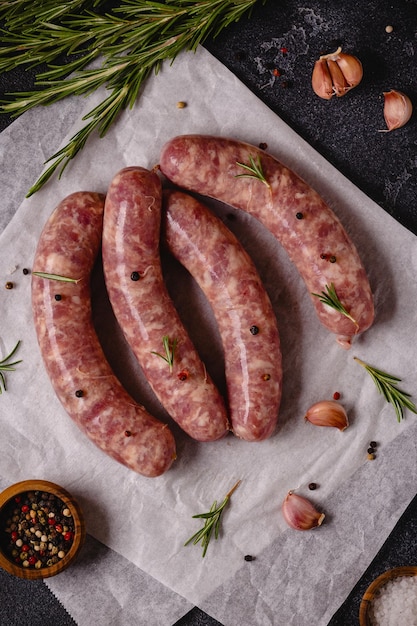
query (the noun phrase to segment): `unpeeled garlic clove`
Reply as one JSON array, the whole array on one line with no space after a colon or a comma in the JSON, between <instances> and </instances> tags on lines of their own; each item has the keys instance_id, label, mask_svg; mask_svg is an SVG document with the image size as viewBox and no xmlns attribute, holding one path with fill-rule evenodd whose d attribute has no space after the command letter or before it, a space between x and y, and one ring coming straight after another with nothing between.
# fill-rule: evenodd
<instances>
[{"instance_id":1,"label":"unpeeled garlic clove","mask_svg":"<svg viewBox=\"0 0 417 626\"><path fill-rule=\"evenodd\" d=\"M384 98L384 117L387 127L387 132L397 129L405 125L409 120L412 114L413 108L410 98L405 94L396 90L392 90L388 92L383 92Z\"/></svg>"},{"instance_id":2,"label":"unpeeled garlic clove","mask_svg":"<svg viewBox=\"0 0 417 626\"><path fill-rule=\"evenodd\" d=\"M363 69L360 61L357 57L342 52L341 46L333 53L323 55L315 63L312 75L312 87L316 95L324 99L329 99L335 95L338 97L345 95L351 89L358 85L362 79L363 75Z\"/></svg>"},{"instance_id":3,"label":"unpeeled garlic clove","mask_svg":"<svg viewBox=\"0 0 417 626\"><path fill-rule=\"evenodd\" d=\"M321 525L325 517L325 514L318 512L310 501L303 497L296 494L292 491L289 491L282 505L282 512L285 520L289 526L297 530L308 530Z\"/></svg>"},{"instance_id":4,"label":"unpeeled garlic clove","mask_svg":"<svg viewBox=\"0 0 417 626\"><path fill-rule=\"evenodd\" d=\"M335 400L324 400L326 401L321 401L314 404L309 408L305 415L305 419L315 425L320 426L335 427L342 431L346 429L349 425L347 414L343 406Z\"/></svg>"}]
</instances>

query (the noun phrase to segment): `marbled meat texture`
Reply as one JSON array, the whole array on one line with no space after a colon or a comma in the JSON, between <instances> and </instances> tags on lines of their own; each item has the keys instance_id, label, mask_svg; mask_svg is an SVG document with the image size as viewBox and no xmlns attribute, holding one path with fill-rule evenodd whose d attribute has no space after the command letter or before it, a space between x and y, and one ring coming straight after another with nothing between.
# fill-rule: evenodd
<instances>
[{"instance_id":1,"label":"marbled meat texture","mask_svg":"<svg viewBox=\"0 0 417 626\"><path fill-rule=\"evenodd\" d=\"M162 192L161 182L157 174L140 167L130 167L122 170L115 176L109 187L105 203L103 238L103 266L108 293L116 317L153 391L169 414L188 435L199 441L206 442L220 439L229 432L229 423L224 400L208 374L189 336L167 291L162 272L160 253L160 239ZM165 336L168 342L166 350L162 342ZM171 367L169 361L173 350L173 355Z\"/></svg>"},{"instance_id":2,"label":"marbled meat texture","mask_svg":"<svg viewBox=\"0 0 417 626\"><path fill-rule=\"evenodd\" d=\"M160 169L167 178L180 187L215 198L247 212L264 224L284 247L306 283L309 294L320 294L333 284L339 299L354 321L311 295L311 299L322 324L338 336L338 340L344 348L349 348L352 337L370 327L374 319L373 297L366 273L357 251L340 221L319 195L293 172L262 150L249 144L226 138L196 135L176 136L164 145L160 159ZM260 164L266 182L252 176L247 176L250 172L239 164L247 165Z\"/></svg>"},{"instance_id":3,"label":"marbled meat texture","mask_svg":"<svg viewBox=\"0 0 417 626\"><path fill-rule=\"evenodd\" d=\"M115 376L104 354L93 326L90 291L90 275L101 244L104 197L95 193L77 192L64 199L50 216L40 237L33 265L33 272L41 272L76 279L80 282L65 282L32 275L32 302L34 322L40 349L46 369L58 398L72 419L96 446L122 464L147 477L159 476L170 467L176 455L174 438L168 427L152 416L132 399Z\"/></svg>"},{"instance_id":4,"label":"marbled meat texture","mask_svg":"<svg viewBox=\"0 0 417 626\"><path fill-rule=\"evenodd\" d=\"M273 434L277 421L282 389L282 370L280 344L277 321L271 302L253 262L236 237L209 209L189 195L178 191L166 191L164 195L163 230L165 241L170 252L193 276L208 299L217 322L224 349L229 414L233 433L246 441L258 441L266 439Z\"/></svg>"}]
</instances>

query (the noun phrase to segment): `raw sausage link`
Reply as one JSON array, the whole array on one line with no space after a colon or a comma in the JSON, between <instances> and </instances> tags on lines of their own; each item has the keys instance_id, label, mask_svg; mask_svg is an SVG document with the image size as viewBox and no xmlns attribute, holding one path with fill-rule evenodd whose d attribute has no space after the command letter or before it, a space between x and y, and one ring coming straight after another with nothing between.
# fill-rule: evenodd
<instances>
[{"instance_id":1,"label":"raw sausage link","mask_svg":"<svg viewBox=\"0 0 417 626\"><path fill-rule=\"evenodd\" d=\"M248 441L260 441L272 435L276 425L281 397L282 374L280 344L276 318L269 298L252 261L237 239L218 217L202 204L187 194L177 191L166 191L164 195L163 232L168 249L179 262L184 265L200 286L212 307L218 326L224 349L229 412L233 432L239 437Z\"/></svg>"},{"instance_id":2,"label":"raw sausage link","mask_svg":"<svg viewBox=\"0 0 417 626\"><path fill-rule=\"evenodd\" d=\"M218 199L251 214L266 226L284 247L306 283L309 293L321 294L334 285L337 296L354 321L321 301L318 297L310 295L321 323L338 336L338 340L344 348L349 348L352 336L364 331L372 324L374 317L373 299L367 276L356 249L339 220L319 195L294 173L260 149L245 143L226 138L196 135L184 135L173 138L163 147L160 160L160 169L167 178L180 187ZM252 176L246 177L250 172L239 164L250 166L260 164L266 181Z\"/></svg>"},{"instance_id":3,"label":"raw sausage link","mask_svg":"<svg viewBox=\"0 0 417 626\"><path fill-rule=\"evenodd\" d=\"M45 367L58 397L69 415L84 433L103 451L129 468L148 477L160 476L170 467L176 455L174 438L168 427L153 417L130 397L113 373L104 355L92 322L90 276L101 243L104 197L95 193L77 192L64 199L50 216L42 232L35 255L33 271L80 279L77 283L60 281L32 275L32 307L37 336Z\"/></svg>"},{"instance_id":4,"label":"raw sausage link","mask_svg":"<svg viewBox=\"0 0 417 626\"><path fill-rule=\"evenodd\" d=\"M162 194L161 181L157 174L140 167L122 169L113 179L109 187L105 203L103 238L103 265L108 293L116 317L150 385L163 406L184 431L197 441L212 441L222 438L230 430L224 400L209 376L182 323L166 288L162 273L160 254L160 237ZM165 349L163 345L164 336L168 343ZM170 367L169 360L173 349L173 358Z\"/></svg>"}]
</instances>

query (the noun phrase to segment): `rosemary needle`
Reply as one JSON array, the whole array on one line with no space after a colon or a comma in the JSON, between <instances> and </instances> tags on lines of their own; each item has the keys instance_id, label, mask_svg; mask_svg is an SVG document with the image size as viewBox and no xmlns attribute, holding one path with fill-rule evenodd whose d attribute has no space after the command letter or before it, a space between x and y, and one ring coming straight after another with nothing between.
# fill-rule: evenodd
<instances>
[{"instance_id":1,"label":"rosemary needle","mask_svg":"<svg viewBox=\"0 0 417 626\"><path fill-rule=\"evenodd\" d=\"M37 77L33 91L8 94L11 99L1 103L0 111L15 117L35 106L56 102L70 95L88 95L105 85L107 94L99 104L84 116L85 125L72 137L66 145L47 160L50 164L28 192L28 197L41 188L58 168L60 177L70 160L83 148L90 135L95 131L102 138L121 112L134 105L147 78L153 73L157 74L164 60L173 61L181 51L193 51L209 37L216 37L219 33L252 9L258 0L170 0L166 2L143 0L123 0L114 8L108 10L108 3L102 0L74 0L59 4L54 0L9 0L0 4L0 20L3 26L0 44L0 71L7 71L19 67L47 67ZM97 66L91 67L92 60L98 62Z\"/></svg>"},{"instance_id":2,"label":"rosemary needle","mask_svg":"<svg viewBox=\"0 0 417 626\"><path fill-rule=\"evenodd\" d=\"M15 366L23 361L22 360L14 361L15 362L10 362L11 359L15 354L20 344L20 339L13 349L4 359L0 361L0 396L3 391L7 391L6 380L5 376L3 372L8 371L15 371Z\"/></svg>"},{"instance_id":3,"label":"rosemary needle","mask_svg":"<svg viewBox=\"0 0 417 626\"><path fill-rule=\"evenodd\" d=\"M193 518L200 518L205 520L203 527L188 539L184 545L185 546L189 545L192 541L194 545L200 542L203 548L202 558L206 556L207 549L214 532L214 538L217 540L219 536L221 516L230 499L231 496L240 484L241 482L239 479L226 495L221 504L217 507L217 501L214 501L209 511L208 512L194 515Z\"/></svg>"},{"instance_id":4,"label":"rosemary needle","mask_svg":"<svg viewBox=\"0 0 417 626\"><path fill-rule=\"evenodd\" d=\"M171 373L173 368L175 352L178 342L176 338L171 342L169 341L169 337L165 334L162 339L163 346L166 354L162 354L155 351L151 351L151 353L163 359L168 365Z\"/></svg>"},{"instance_id":5,"label":"rosemary needle","mask_svg":"<svg viewBox=\"0 0 417 626\"><path fill-rule=\"evenodd\" d=\"M237 165L245 169L248 173L238 174L234 177L239 178L245 177L252 178L259 180L269 188L270 186L264 174L260 157L258 155L256 161L252 155L249 156L250 165L244 164L245 163L236 162Z\"/></svg>"},{"instance_id":6,"label":"rosemary needle","mask_svg":"<svg viewBox=\"0 0 417 626\"><path fill-rule=\"evenodd\" d=\"M54 280L62 282L68 282L77 284L82 279L76 279L56 274L54 274L43 272L34 271L33 270L32 275L36 276L50 280Z\"/></svg>"},{"instance_id":7,"label":"rosemary needle","mask_svg":"<svg viewBox=\"0 0 417 626\"><path fill-rule=\"evenodd\" d=\"M417 414L417 408L411 400L411 395L406 392L401 390L397 387L397 383L402 381L401 379L366 363L357 357L353 357L355 361L365 368L365 369L370 375L378 390L385 398L387 402L393 404L397 417L397 421L400 422L404 416L404 407Z\"/></svg>"}]
</instances>

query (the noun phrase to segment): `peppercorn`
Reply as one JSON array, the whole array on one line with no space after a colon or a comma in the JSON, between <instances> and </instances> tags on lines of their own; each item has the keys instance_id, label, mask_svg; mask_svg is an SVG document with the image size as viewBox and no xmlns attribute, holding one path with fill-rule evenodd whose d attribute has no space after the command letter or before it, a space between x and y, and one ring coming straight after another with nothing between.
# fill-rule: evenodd
<instances>
[{"instance_id":1,"label":"peppercorn","mask_svg":"<svg viewBox=\"0 0 417 626\"><path fill-rule=\"evenodd\" d=\"M84 393L83 390L79 389L80 390L76 390L75 395L78 399L79 398L83 397Z\"/></svg>"},{"instance_id":2,"label":"peppercorn","mask_svg":"<svg viewBox=\"0 0 417 626\"><path fill-rule=\"evenodd\" d=\"M186 108L187 105L186 102L182 101L178 101L176 107L177 105L177 108L181 109Z\"/></svg>"},{"instance_id":3,"label":"peppercorn","mask_svg":"<svg viewBox=\"0 0 417 626\"><path fill-rule=\"evenodd\" d=\"M137 271L133 271L130 276L131 280L135 282L140 280L140 273Z\"/></svg>"},{"instance_id":4,"label":"peppercorn","mask_svg":"<svg viewBox=\"0 0 417 626\"><path fill-rule=\"evenodd\" d=\"M262 141L259 145L259 148L262 150L266 150L268 146L267 147L267 143L263 142Z\"/></svg>"},{"instance_id":5,"label":"peppercorn","mask_svg":"<svg viewBox=\"0 0 417 626\"><path fill-rule=\"evenodd\" d=\"M298 220L302 220L303 218L304 217L302 212L298 212L296 213L296 217Z\"/></svg>"},{"instance_id":6,"label":"peppercorn","mask_svg":"<svg viewBox=\"0 0 417 626\"><path fill-rule=\"evenodd\" d=\"M336 257L333 255L332 254L329 258L329 262L331 263L335 263L336 261Z\"/></svg>"},{"instance_id":7,"label":"peppercorn","mask_svg":"<svg viewBox=\"0 0 417 626\"><path fill-rule=\"evenodd\" d=\"M186 369L185 369L178 373L178 378L180 381L184 381L188 379L189 375L189 371Z\"/></svg>"},{"instance_id":8,"label":"peppercorn","mask_svg":"<svg viewBox=\"0 0 417 626\"><path fill-rule=\"evenodd\" d=\"M55 298L56 301L60 301L62 298L63 297L59 294L55 294L54 298Z\"/></svg>"},{"instance_id":9,"label":"peppercorn","mask_svg":"<svg viewBox=\"0 0 417 626\"><path fill-rule=\"evenodd\" d=\"M127 437L131 437L132 434L130 430L125 430L124 435Z\"/></svg>"},{"instance_id":10,"label":"peppercorn","mask_svg":"<svg viewBox=\"0 0 417 626\"><path fill-rule=\"evenodd\" d=\"M249 555L245 555L244 560L249 562L255 560L255 556L254 558L253 556L248 554Z\"/></svg>"},{"instance_id":11,"label":"peppercorn","mask_svg":"<svg viewBox=\"0 0 417 626\"><path fill-rule=\"evenodd\" d=\"M317 488L317 484L314 482L313 482L309 484L308 487L311 490L315 490Z\"/></svg>"},{"instance_id":12,"label":"peppercorn","mask_svg":"<svg viewBox=\"0 0 417 626\"><path fill-rule=\"evenodd\" d=\"M5 288L9 290L13 289L14 285L13 282L9 281L7 283L6 281Z\"/></svg>"},{"instance_id":13,"label":"peppercorn","mask_svg":"<svg viewBox=\"0 0 417 626\"><path fill-rule=\"evenodd\" d=\"M27 268L23 268L22 272L24 275L28 275L29 274L29 270Z\"/></svg>"},{"instance_id":14,"label":"peppercorn","mask_svg":"<svg viewBox=\"0 0 417 626\"><path fill-rule=\"evenodd\" d=\"M265 373L262 377L264 381L269 381L271 377L271 375L267 373Z\"/></svg>"},{"instance_id":15,"label":"peppercorn","mask_svg":"<svg viewBox=\"0 0 417 626\"><path fill-rule=\"evenodd\" d=\"M250 328L250 333L253 335L257 335L259 332L259 327L255 325L252 325Z\"/></svg>"},{"instance_id":16,"label":"peppercorn","mask_svg":"<svg viewBox=\"0 0 417 626\"><path fill-rule=\"evenodd\" d=\"M377 447L377 443L375 441L371 441L369 445L371 446L369 447L375 448Z\"/></svg>"},{"instance_id":17,"label":"peppercorn","mask_svg":"<svg viewBox=\"0 0 417 626\"><path fill-rule=\"evenodd\" d=\"M340 393L336 391L335 393L334 391L333 398L335 400L339 400L340 398Z\"/></svg>"}]
</instances>

